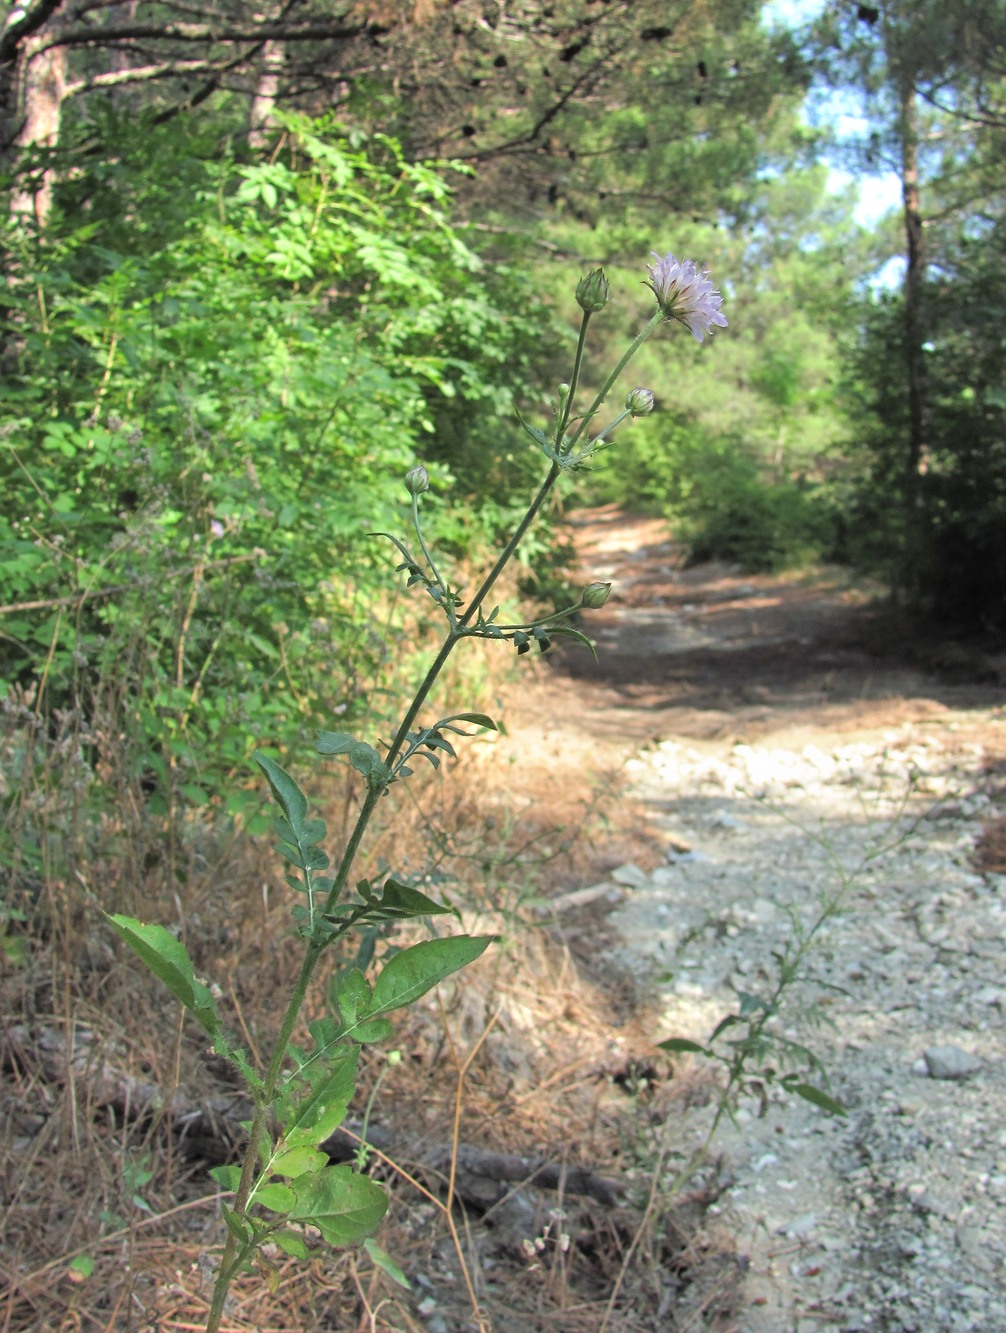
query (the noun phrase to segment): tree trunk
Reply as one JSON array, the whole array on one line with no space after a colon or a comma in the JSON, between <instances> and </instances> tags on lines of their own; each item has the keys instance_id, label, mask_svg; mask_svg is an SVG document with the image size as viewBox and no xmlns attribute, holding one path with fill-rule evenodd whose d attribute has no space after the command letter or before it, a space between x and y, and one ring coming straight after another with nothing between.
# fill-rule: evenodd
<instances>
[{"instance_id":1,"label":"tree trunk","mask_svg":"<svg viewBox=\"0 0 1006 1333\"><path fill-rule=\"evenodd\" d=\"M924 594L927 534L925 507L926 436L927 432L924 287L926 264L925 241L920 202L918 155L919 135L915 67L898 49L897 33L888 31L888 58L894 74L898 101L898 133L906 255L907 260L904 283L904 338L908 426L905 454L903 502L904 506L905 537L902 586L909 603L918 603Z\"/></svg>"},{"instance_id":2,"label":"tree trunk","mask_svg":"<svg viewBox=\"0 0 1006 1333\"><path fill-rule=\"evenodd\" d=\"M907 262L905 277L904 294L909 423L907 464L910 475L918 478L925 449L924 341L922 303L926 260L923 226L920 207L917 155L918 132L914 87L909 77L903 73L900 82L900 99L901 177Z\"/></svg>"},{"instance_id":3,"label":"tree trunk","mask_svg":"<svg viewBox=\"0 0 1006 1333\"><path fill-rule=\"evenodd\" d=\"M14 141L17 149L54 148L58 139L61 109L66 86L67 56L65 48L54 45L40 51L44 39L32 38L25 42L20 55L20 77L18 81L16 107L20 126ZM10 205L12 213L33 216L43 225L50 211L54 172L49 168L21 180L12 194Z\"/></svg>"},{"instance_id":4,"label":"tree trunk","mask_svg":"<svg viewBox=\"0 0 1006 1333\"><path fill-rule=\"evenodd\" d=\"M252 101L249 120L249 144L256 149L263 149L271 125L279 90L279 80L284 54L282 43L270 39L263 46L261 66Z\"/></svg>"}]
</instances>

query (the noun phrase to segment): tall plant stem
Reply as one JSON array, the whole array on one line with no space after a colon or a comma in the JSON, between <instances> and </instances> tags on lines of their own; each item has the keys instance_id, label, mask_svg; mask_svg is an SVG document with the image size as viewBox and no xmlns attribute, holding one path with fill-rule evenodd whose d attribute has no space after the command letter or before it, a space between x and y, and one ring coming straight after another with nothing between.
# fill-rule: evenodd
<instances>
[{"instance_id":1,"label":"tall plant stem","mask_svg":"<svg viewBox=\"0 0 1006 1333\"><path fill-rule=\"evenodd\" d=\"M588 427L593 417L602 405L608 394L631 360L656 329L667 318L659 310L636 336L604 383L587 412L581 420L569 443L570 451Z\"/></svg>"},{"instance_id":2,"label":"tall plant stem","mask_svg":"<svg viewBox=\"0 0 1006 1333\"><path fill-rule=\"evenodd\" d=\"M325 946L324 940L312 940L309 944L275 1044L262 1087L258 1093L239 1185L233 1203L233 1211L241 1216L247 1206L254 1179L259 1143L275 1098L289 1041L295 1029L316 967ZM396 733L385 761L390 768L400 753L421 709L454 648L464 635L452 629L447 635L418 689ZM527 512L460 622L462 626L471 618L516 550L554 485L559 473L559 465L553 464ZM361 808L337 870L323 913L331 912L344 889L361 842L384 788L371 787ZM218 1333L228 1292L239 1258L237 1237L229 1231L219 1266L205 1333Z\"/></svg>"},{"instance_id":3,"label":"tall plant stem","mask_svg":"<svg viewBox=\"0 0 1006 1333\"><path fill-rule=\"evenodd\" d=\"M233 1211L240 1216L244 1214L252 1188L259 1145L273 1103L289 1041L294 1031L318 960L324 946L323 942L312 940L309 944L275 1044L262 1088L255 1096L255 1108L240 1180L233 1204ZM239 1242L233 1232L229 1231L218 1270L205 1333L217 1333L224 1310L226 1298L235 1269Z\"/></svg>"},{"instance_id":4,"label":"tall plant stem","mask_svg":"<svg viewBox=\"0 0 1006 1333\"><path fill-rule=\"evenodd\" d=\"M556 431L555 442L556 450L561 453L563 446L563 437L570 418L581 371L587 328L590 319L591 311L584 311L581 322L572 373L569 383L569 391L562 409Z\"/></svg>"},{"instance_id":5,"label":"tall plant stem","mask_svg":"<svg viewBox=\"0 0 1006 1333\"><path fill-rule=\"evenodd\" d=\"M239 1183L233 1202L233 1212L243 1218L253 1189L260 1140L267 1130L290 1039L295 1031L315 969L328 940L315 937L309 941L297 980L285 1014L261 1088L256 1091L254 1113ZM449 630L437 654L426 673L390 745L385 761L390 770L407 743L408 735L456 644L466 636L466 630L525 536L554 487L562 470L560 463L552 462L529 508L465 610ZM366 830L385 786L375 783L370 786L344 850L322 913L331 913L344 889ZM206 1325L206 1333L218 1333L230 1284L247 1250L234 1233L229 1231L219 1266ZM569 443L571 449L626 366L664 317L658 313L636 337L602 388ZM572 408L572 400L579 377L589 313L585 311L581 326L569 394L559 417L555 447L561 450L563 436ZM435 577L439 579L420 532L420 540Z\"/></svg>"},{"instance_id":6,"label":"tall plant stem","mask_svg":"<svg viewBox=\"0 0 1006 1333\"><path fill-rule=\"evenodd\" d=\"M560 473L560 466L556 463L552 463L529 509L459 621L459 625L463 627L469 623L480 607L514 553L539 512L544 502L554 487Z\"/></svg>"}]
</instances>

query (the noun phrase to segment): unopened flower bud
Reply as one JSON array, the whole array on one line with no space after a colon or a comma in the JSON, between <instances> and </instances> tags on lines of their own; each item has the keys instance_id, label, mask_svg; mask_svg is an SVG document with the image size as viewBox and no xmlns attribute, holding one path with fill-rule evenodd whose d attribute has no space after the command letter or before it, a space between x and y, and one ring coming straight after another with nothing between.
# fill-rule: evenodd
<instances>
[{"instance_id":1,"label":"unopened flower bud","mask_svg":"<svg viewBox=\"0 0 1006 1333\"><path fill-rule=\"evenodd\" d=\"M429 490L430 484L428 470L422 465L417 465L406 474L405 485L411 495L417 496Z\"/></svg>"},{"instance_id":2,"label":"unopened flower bud","mask_svg":"<svg viewBox=\"0 0 1006 1333\"><path fill-rule=\"evenodd\" d=\"M610 298L610 287L602 269L598 268L592 271L580 280L576 289L576 300L581 309L587 313L595 313L601 310L607 303Z\"/></svg>"},{"instance_id":3,"label":"unopened flower bud","mask_svg":"<svg viewBox=\"0 0 1006 1333\"><path fill-rule=\"evenodd\" d=\"M571 386L567 383L564 382L559 384L557 391L560 400L564 401L568 398L571 391Z\"/></svg>"},{"instance_id":4,"label":"unopened flower bud","mask_svg":"<svg viewBox=\"0 0 1006 1333\"><path fill-rule=\"evenodd\" d=\"M612 586L610 582L591 582L583 591L581 595L581 604L588 609L599 609L604 606L609 597Z\"/></svg>"},{"instance_id":5,"label":"unopened flower bud","mask_svg":"<svg viewBox=\"0 0 1006 1333\"><path fill-rule=\"evenodd\" d=\"M650 414L654 409L654 394L647 388L636 388L627 395L625 407L634 418Z\"/></svg>"}]
</instances>

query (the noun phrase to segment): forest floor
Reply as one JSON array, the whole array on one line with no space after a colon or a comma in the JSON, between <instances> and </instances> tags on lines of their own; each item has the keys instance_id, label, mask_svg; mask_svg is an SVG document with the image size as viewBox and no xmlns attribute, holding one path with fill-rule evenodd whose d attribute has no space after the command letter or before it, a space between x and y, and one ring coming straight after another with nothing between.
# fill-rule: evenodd
<instances>
[{"instance_id":1,"label":"forest floor","mask_svg":"<svg viewBox=\"0 0 1006 1333\"><path fill-rule=\"evenodd\" d=\"M554 786L620 770L629 782L616 817L618 865L609 865L590 901L560 914L563 933L586 978L628 994L627 1021L653 1035L703 1041L744 994L767 999L779 974L778 960L813 931L813 939L771 1032L811 1049L825 1066L806 1081L828 1087L847 1112L834 1117L778 1086L779 1048L770 1051L714 1141L706 1226L720 1222L736 1246L721 1282L735 1294L732 1311L712 1290L677 1327L714 1327L768 1333L829 1328L894 1332L1006 1329L1006 1070L1004 945L1006 941L1006 660L988 649L910 633L833 570L800 577L745 575L721 564L682 568L678 551L661 524L604 508L570 517L584 578L613 581L612 599L584 625L597 644L597 664L585 651L562 649L534 689L524 690L508 742L525 756L544 753ZM719 1100L703 1057L677 1054L670 1080L656 1063L636 1070L640 1115L654 1126L654 1158L670 1174L705 1141Z\"/></svg>"},{"instance_id":2,"label":"forest floor","mask_svg":"<svg viewBox=\"0 0 1006 1333\"><path fill-rule=\"evenodd\" d=\"M688 568L661 523L602 508L569 517L584 580L612 580L611 600L584 622L598 655L562 643L542 661L528 654L504 687L490 668L453 682L466 701L500 715L506 729L467 741L459 762L384 801L363 871L420 874L461 909L465 930L497 933L498 946L401 1015L394 1038L405 1058L394 1067L377 1047L363 1051L359 1103L380 1086L365 1133L392 1204L379 1240L411 1280L403 1291L362 1251L313 1250L307 1265L272 1254L265 1273L236 1281L228 1333L493 1333L811 1333L1006 1333L1006 1051L1004 1047L1006 908L1006 655L902 627L841 571L751 577L721 564ZM181 871L165 875L163 832L134 854L112 820L107 849L46 886L25 929L23 956L0 973L0 1328L7 1330L191 1331L204 1326L211 1258L223 1228L207 1165L233 1157L247 1107L232 1079L131 959L114 950L96 904L181 925L249 1041L266 1049L298 956L273 847L194 823ZM720 1019L773 994L780 962L811 934L810 945L734 1107L707 1146L725 1082L720 1064L657 1046L670 1037L704 1044ZM846 1108L839 1118L781 1087L780 1039L813 1052L823 1066L802 1075ZM336 836L353 811L357 788L337 776L311 787Z\"/></svg>"}]
</instances>

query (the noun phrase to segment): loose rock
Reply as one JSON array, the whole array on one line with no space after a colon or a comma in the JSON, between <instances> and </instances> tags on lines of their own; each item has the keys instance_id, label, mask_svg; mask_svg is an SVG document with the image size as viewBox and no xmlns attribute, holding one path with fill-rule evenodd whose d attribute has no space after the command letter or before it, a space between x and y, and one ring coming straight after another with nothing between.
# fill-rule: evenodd
<instances>
[{"instance_id":1,"label":"loose rock","mask_svg":"<svg viewBox=\"0 0 1006 1333\"><path fill-rule=\"evenodd\" d=\"M956 1045L943 1045L927 1048L923 1056L930 1078L948 1080L963 1080L978 1072L982 1067L982 1061Z\"/></svg>"}]
</instances>

